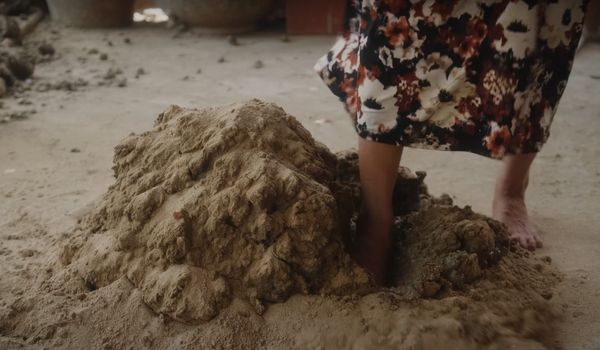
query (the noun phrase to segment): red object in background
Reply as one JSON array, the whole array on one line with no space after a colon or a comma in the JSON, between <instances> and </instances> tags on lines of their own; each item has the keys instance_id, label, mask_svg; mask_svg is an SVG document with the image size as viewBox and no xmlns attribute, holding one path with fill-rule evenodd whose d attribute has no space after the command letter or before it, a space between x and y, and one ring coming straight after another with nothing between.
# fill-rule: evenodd
<instances>
[{"instance_id":1,"label":"red object in background","mask_svg":"<svg viewBox=\"0 0 600 350\"><path fill-rule=\"evenodd\" d=\"M286 0L286 14L287 30L288 34L338 34L342 32L344 27L344 19L346 7L346 0Z\"/></svg>"}]
</instances>

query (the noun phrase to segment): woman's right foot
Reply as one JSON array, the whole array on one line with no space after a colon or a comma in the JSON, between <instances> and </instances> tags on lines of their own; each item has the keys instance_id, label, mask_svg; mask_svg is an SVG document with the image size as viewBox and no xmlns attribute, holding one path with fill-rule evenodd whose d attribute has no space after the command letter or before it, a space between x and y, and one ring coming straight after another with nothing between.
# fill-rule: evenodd
<instances>
[{"instance_id":1,"label":"woman's right foot","mask_svg":"<svg viewBox=\"0 0 600 350\"><path fill-rule=\"evenodd\" d=\"M523 197L512 197L504 195L496 195L493 202L493 217L507 226L511 238L518 241L523 248L533 251L543 246L542 241L535 228L530 222L526 207L525 202Z\"/></svg>"},{"instance_id":2,"label":"woman's right foot","mask_svg":"<svg viewBox=\"0 0 600 350\"><path fill-rule=\"evenodd\" d=\"M539 236L537 231L530 221L525 202L525 194L529 184L529 170L536 155L534 152L529 154L509 155L505 157L501 171L497 179L492 207L493 211L493 217L497 220L505 224L509 232L510 237L518 242L524 248L532 251L542 247L542 241Z\"/></svg>"}]
</instances>

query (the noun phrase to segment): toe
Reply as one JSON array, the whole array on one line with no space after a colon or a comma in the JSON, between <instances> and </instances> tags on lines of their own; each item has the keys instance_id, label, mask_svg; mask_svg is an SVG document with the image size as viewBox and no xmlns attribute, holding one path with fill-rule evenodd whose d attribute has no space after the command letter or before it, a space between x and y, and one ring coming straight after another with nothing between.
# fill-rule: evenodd
<instances>
[{"instance_id":1,"label":"toe","mask_svg":"<svg viewBox=\"0 0 600 350\"><path fill-rule=\"evenodd\" d=\"M527 249L531 251L535 251L537 246L536 240L532 237L529 237L527 241Z\"/></svg>"},{"instance_id":2,"label":"toe","mask_svg":"<svg viewBox=\"0 0 600 350\"><path fill-rule=\"evenodd\" d=\"M529 232L530 237L533 242L534 249L538 248L542 248L543 244L541 239L538 234L537 230L533 229L535 228L530 227Z\"/></svg>"},{"instance_id":3,"label":"toe","mask_svg":"<svg viewBox=\"0 0 600 350\"><path fill-rule=\"evenodd\" d=\"M542 247L542 243L540 238L535 234L531 234L533 235L529 236L529 249L532 251L537 250L535 249L540 248Z\"/></svg>"},{"instance_id":4,"label":"toe","mask_svg":"<svg viewBox=\"0 0 600 350\"><path fill-rule=\"evenodd\" d=\"M521 247L525 249L529 249L528 246L528 242L526 237L522 237L522 236L518 238L519 243Z\"/></svg>"}]
</instances>

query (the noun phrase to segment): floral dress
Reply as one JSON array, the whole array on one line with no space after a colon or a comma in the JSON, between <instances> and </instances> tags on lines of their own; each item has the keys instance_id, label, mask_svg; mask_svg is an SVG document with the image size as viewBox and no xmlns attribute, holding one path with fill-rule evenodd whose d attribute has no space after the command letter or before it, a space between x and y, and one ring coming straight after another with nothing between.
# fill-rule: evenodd
<instances>
[{"instance_id":1,"label":"floral dress","mask_svg":"<svg viewBox=\"0 0 600 350\"><path fill-rule=\"evenodd\" d=\"M421 148L471 152L500 159L506 154L538 153L548 138L553 118L567 83L582 30L587 0L494 0L483 1L415 0L351 0L348 7L348 30L327 54L319 60L315 68L333 93L343 101L354 122L359 136L377 142Z\"/></svg>"}]
</instances>

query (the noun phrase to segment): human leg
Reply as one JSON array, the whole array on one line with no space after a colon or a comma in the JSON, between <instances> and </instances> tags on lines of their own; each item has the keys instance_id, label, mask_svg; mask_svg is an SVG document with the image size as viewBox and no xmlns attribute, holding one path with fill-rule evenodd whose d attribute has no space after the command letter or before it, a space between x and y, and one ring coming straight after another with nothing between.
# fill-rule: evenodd
<instances>
[{"instance_id":1,"label":"human leg","mask_svg":"<svg viewBox=\"0 0 600 350\"><path fill-rule=\"evenodd\" d=\"M377 283L385 284L386 277L391 247L391 239L390 234L394 218L392 208L392 197L403 147L374 142L359 137L359 145L358 149L362 200L360 213L357 225L358 238L353 253L355 260L373 276Z\"/></svg>"}]
</instances>

